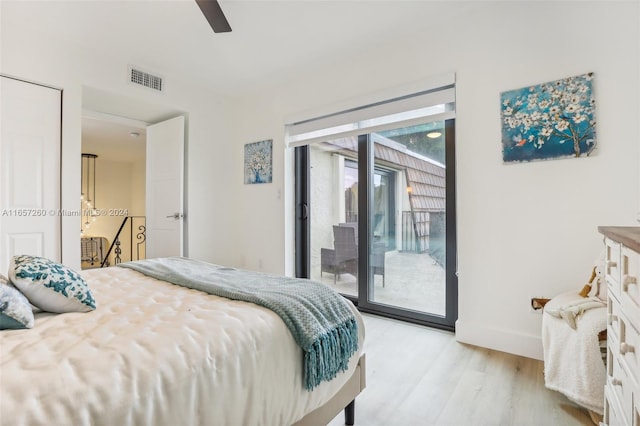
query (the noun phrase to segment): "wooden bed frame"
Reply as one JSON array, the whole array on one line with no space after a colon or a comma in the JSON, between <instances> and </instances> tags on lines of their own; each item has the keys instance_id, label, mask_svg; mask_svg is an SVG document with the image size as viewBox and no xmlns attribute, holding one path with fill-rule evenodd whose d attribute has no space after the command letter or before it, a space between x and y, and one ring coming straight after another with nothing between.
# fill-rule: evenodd
<instances>
[{"instance_id":1,"label":"wooden bed frame","mask_svg":"<svg viewBox=\"0 0 640 426\"><path fill-rule=\"evenodd\" d=\"M360 356L354 373L340 390L328 402L309 413L304 417L292 426L309 426L326 425L344 409L346 425L354 425L355 419L355 399L366 386L366 357L364 353Z\"/></svg>"}]
</instances>

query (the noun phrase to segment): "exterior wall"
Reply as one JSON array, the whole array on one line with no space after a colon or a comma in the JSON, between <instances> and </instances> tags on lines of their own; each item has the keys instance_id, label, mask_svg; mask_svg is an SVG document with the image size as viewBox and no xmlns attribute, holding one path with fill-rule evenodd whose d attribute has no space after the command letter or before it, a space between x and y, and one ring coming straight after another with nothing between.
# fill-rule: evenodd
<instances>
[{"instance_id":1,"label":"exterior wall","mask_svg":"<svg viewBox=\"0 0 640 426\"><path fill-rule=\"evenodd\" d=\"M319 208L313 210L310 215L311 223L311 276L314 280L320 277L321 247L333 248L333 235L332 226L338 223L339 205L338 201L342 197L336 196L336 168L339 164L335 156L330 153L312 149L310 154L311 168L311 181L320 183L312 185L311 203Z\"/></svg>"}]
</instances>

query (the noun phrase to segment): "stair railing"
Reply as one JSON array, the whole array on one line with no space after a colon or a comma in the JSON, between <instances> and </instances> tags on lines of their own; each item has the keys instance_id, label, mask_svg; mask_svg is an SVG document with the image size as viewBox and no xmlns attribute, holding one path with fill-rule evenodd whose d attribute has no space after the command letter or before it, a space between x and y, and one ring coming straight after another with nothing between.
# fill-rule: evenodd
<instances>
[{"instance_id":1,"label":"stair railing","mask_svg":"<svg viewBox=\"0 0 640 426\"><path fill-rule=\"evenodd\" d=\"M116 265L122 262L122 250L120 237L128 222L129 224L129 235L130 249L129 247L130 260L141 260L141 249L144 245L146 241L146 216L126 216L123 220L101 264L101 267L109 266L109 258L112 252L115 254L114 263ZM136 245L136 259L133 258L134 246L134 219L142 219L142 224L138 225L136 235L135 233Z\"/></svg>"}]
</instances>

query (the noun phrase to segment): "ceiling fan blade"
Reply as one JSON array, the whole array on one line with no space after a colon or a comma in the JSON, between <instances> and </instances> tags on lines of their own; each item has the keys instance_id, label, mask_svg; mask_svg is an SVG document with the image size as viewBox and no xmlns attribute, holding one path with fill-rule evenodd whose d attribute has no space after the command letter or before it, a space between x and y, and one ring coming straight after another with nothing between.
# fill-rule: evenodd
<instances>
[{"instance_id":1,"label":"ceiling fan blade","mask_svg":"<svg viewBox=\"0 0 640 426\"><path fill-rule=\"evenodd\" d=\"M210 25L215 33L228 32L232 31L230 26L217 0L196 0L196 2L200 8Z\"/></svg>"}]
</instances>

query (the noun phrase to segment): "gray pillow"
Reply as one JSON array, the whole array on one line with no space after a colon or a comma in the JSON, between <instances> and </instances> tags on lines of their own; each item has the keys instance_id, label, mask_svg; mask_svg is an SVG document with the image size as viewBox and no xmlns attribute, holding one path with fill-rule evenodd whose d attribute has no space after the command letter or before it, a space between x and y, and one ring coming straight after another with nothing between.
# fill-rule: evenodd
<instances>
[{"instance_id":1,"label":"gray pillow","mask_svg":"<svg viewBox=\"0 0 640 426\"><path fill-rule=\"evenodd\" d=\"M0 329L17 329L32 328L34 324L34 317L31 306L27 298L8 281L6 277L0 275Z\"/></svg>"}]
</instances>

